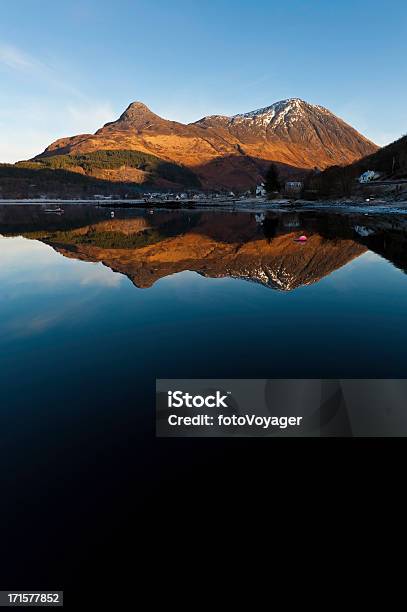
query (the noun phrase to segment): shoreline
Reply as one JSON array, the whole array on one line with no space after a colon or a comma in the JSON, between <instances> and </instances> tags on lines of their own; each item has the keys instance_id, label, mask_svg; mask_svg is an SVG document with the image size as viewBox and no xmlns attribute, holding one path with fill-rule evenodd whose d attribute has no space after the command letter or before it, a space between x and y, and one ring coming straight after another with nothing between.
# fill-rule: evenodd
<instances>
[{"instance_id":1,"label":"shoreline","mask_svg":"<svg viewBox=\"0 0 407 612\"><path fill-rule=\"evenodd\" d=\"M171 211L180 211L243 212L258 213L271 211L276 212L300 212L304 210L314 210L330 212L345 212L388 213L407 214L407 200L403 201L373 200L368 202L364 200L340 200L318 201L294 200L276 200L268 201L256 199L238 200L214 200L198 201L191 200L179 201L165 201L157 200L151 201L137 200L66 200L49 198L51 199L0 199L0 206L81 206L116 209L156 211L162 210Z\"/></svg>"}]
</instances>

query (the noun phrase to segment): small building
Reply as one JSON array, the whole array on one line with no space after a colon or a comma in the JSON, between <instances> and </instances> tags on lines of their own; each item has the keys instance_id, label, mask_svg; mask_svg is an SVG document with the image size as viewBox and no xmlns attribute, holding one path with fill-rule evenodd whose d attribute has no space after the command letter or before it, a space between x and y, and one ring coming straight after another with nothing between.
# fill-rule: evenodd
<instances>
[{"instance_id":1,"label":"small building","mask_svg":"<svg viewBox=\"0 0 407 612\"><path fill-rule=\"evenodd\" d=\"M361 174L358 180L360 184L363 184L368 183L379 178L380 178L380 174L375 171L371 170L368 170Z\"/></svg>"},{"instance_id":2,"label":"small building","mask_svg":"<svg viewBox=\"0 0 407 612\"><path fill-rule=\"evenodd\" d=\"M261 184L256 186L256 197L265 197L267 194L264 184L265 183L261 183Z\"/></svg>"},{"instance_id":3,"label":"small building","mask_svg":"<svg viewBox=\"0 0 407 612\"><path fill-rule=\"evenodd\" d=\"M301 181L287 181L285 184L285 193L288 195L297 195L302 191L303 187L303 182Z\"/></svg>"}]
</instances>

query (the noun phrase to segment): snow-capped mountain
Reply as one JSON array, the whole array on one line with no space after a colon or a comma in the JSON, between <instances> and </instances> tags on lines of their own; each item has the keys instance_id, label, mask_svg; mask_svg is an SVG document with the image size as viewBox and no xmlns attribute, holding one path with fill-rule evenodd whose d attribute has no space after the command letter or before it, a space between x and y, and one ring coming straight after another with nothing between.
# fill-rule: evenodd
<instances>
[{"instance_id":1,"label":"snow-capped mountain","mask_svg":"<svg viewBox=\"0 0 407 612\"><path fill-rule=\"evenodd\" d=\"M214 115L205 117L196 123L200 123L212 120L218 120L228 124L248 123L247 119L252 123L264 126L267 126L273 122L275 126L285 121L285 119L291 123L299 121L313 108L322 113L331 114L328 110L321 106L316 105L312 105L298 98L283 100L266 107L251 111L230 116L220 115Z\"/></svg>"},{"instance_id":2,"label":"snow-capped mountain","mask_svg":"<svg viewBox=\"0 0 407 612\"><path fill-rule=\"evenodd\" d=\"M229 117L215 116L205 117L198 122L201 126L205 125L225 130L247 147L255 143L265 141L270 144L280 143L286 145L286 151L280 150L281 161L290 163L289 158L294 155L296 159L294 166L305 168L312 166L322 167L350 162L348 160L362 157L378 149L375 145L327 109L318 105L314 105L297 98L277 102L267 107Z\"/></svg>"},{"instance_id":3,"label":"snow-capped mountain","mask_svg":"<svg viewBox=\"0 0 407 612\"><path fill-rule=\"evenodd\" d=\"M298 98L294 98L290 99L284 100L275 103L267 107L244 113L238 114L231 117L234 121L248 118L251 119L257 119L264 123L269 123L276 117L276 123L283 121L286 116L289 121L299 121L309 110L313 108L322 113L331 114L328 110L321 106L310 104Z\"/></svg>"},{"instance_id":4,"label":"snow-capped mountain","mask_svg":"<svg viewBox=\"0 0 407 612\"><path fill-rule=\"evenodd\" d=\"M249 188L262 180L271 161L279 163L281 173L286 176L316 167L323 169L331 165L347 164L376 151L378 147L328 110L321 106L310 104L298 98L294 98L277 102L267 107L229 117L220 115L207 116L193 123L184 124L159 117L141 102L131 103L118 120L106 124L94 134L85 134L62 139L53 143L39 157L63 154L76 155L103 150L138 151L151 154L165 161L170 161L190 169L199 179L204 188ZM138 183L147 180L142 171L127 172L125 168L114 167L98 171L93 176L110 180L133 180ZM166 185L165 180L161 180L162 186Z\"/></svg>"}]
</instances>

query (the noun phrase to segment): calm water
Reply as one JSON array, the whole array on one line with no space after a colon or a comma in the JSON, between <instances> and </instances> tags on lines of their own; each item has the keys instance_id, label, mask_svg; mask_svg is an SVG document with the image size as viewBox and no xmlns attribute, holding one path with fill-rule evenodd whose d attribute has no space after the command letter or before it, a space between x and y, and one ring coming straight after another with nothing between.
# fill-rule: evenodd
<instances>
[{"instance_id":1,"label":"calm water","mask_svg":"<svg viewBox=\"0 0 407 612\"><path fill-rule=\"evenodd\" d=\"M70 394L84 393L105 402L107 389L128 399L126 383L151 384L154 378L185 377L403 377L405 373L407 279L403 267L407 268L407 217L390 218L383 216L335 217L312 213L271 215L264 220L251 214L169 212L152 215L123 211L110 220L110 210L67 207L66 215L56 216L29 207L16 211L4 206L0 214L0 297L1 371L10 386L14 381L17 393L10 394L9 402L23 402L47 381L48 393L53 394L56 384L71 382ZM293 242L304 231L308 237L307 245Z\"/></svg>"},{"instance_id":2,"label":"calm water","mask_svg":"<svg viewBox=\"0 0 407 612\"><path fill-rule=\"evenodd\" d=\"M12 535L21 545L29 530L31 547L26 561L46 585L74 581L100 546L100 529L106 520L120 529L131 511L143 504L158 457L150 452L153 438L155 378L289 378L406 377L407 307L407 216L363 214L333 215L311 212L258 215L243 213L116 211L113 219L110 210L68 205L62 215L45 212L45 206L4 206L0 208L0 375L2 393L1 444L4 486L11 502L2 510ZM66 566L88 521L95 527L87 532L88 544L68 574ZM68 536L61 553L44 565L37 561L52 550L62 531ZM10 577L29 572L10 552ZM140 495L126 510L122 510L131 483L136 483ZM294 241L304 232L309 237L306 245ZM166 445L158 451L166 456Z\"/></svg>"}]
</instances>

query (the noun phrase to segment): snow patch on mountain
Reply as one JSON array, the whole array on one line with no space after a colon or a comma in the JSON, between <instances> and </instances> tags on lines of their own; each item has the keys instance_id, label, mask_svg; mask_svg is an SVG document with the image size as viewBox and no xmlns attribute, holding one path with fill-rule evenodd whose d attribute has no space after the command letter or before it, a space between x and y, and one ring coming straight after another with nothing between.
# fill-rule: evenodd
<instances>
[{"instance_id":1,"label":"snow patch on mountain","mask_svg":"<svg viewBox=\"0 0 407 612\"><path fill-rule=\"evenodd\" d=\"M312 109L322 112L326 114L330 114L328 110L320 106L310 104L298 98L292 98L277 102L269 106L245 113L235 115L230 118L231 122L236 123L245 122L250 119L252 122L266 126L272 123L276 126L285 123L295 123L302 120L305 115Z\"/></svg>"}]
</instances>

